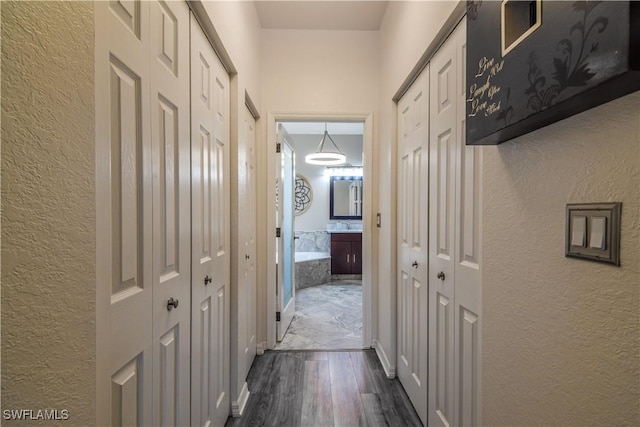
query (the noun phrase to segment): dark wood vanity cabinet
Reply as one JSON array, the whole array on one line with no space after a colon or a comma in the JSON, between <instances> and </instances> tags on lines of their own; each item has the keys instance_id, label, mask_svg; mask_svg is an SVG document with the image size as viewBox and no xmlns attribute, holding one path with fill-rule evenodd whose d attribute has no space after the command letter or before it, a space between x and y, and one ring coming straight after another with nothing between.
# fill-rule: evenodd
<instances>
[{"instance_id":1,"label":"dark wood vanity cabinet","mask_svg":"<svg viewBox=\"0 0 640 427\"><path fill-rule=\"evenodd\" d=\"M331 233L331 274L362 274L362 233Z\"/></svg>"}]
</instances>

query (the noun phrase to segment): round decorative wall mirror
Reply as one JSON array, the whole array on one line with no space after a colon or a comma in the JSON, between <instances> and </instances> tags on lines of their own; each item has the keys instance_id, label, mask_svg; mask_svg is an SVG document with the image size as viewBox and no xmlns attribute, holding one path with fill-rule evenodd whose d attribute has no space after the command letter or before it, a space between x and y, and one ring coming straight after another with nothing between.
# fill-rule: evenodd
<instances>
[{"instance_id":1,"label":"round decorative wall mirror","mask_svg":"<svg viewBox=\"0 0 640 427\"><path fill-rule=\"evenodd\" d=\"M294 201L295 205L295 215L297 216L301 215L307 211L311 205L313 196L312 189L307 179L302 175L296 173L295 184L295 190L294 188L295 197Z\"/></svg>"}]
</instances>

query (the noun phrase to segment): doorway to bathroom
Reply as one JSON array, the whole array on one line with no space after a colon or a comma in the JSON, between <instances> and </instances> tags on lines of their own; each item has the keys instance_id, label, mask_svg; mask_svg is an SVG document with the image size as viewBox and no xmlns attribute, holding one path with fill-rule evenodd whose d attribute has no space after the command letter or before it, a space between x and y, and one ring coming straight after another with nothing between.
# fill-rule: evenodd
<instances>
[{"instance_id":1,"label":"doorway to bathroom","mask_svg":"<svg viewBox=\"0 0 640 427\"><path fill-rule=\"evenodd\" d=\"M275 168L277 187L275 196L276 224L276 282L275 290L276 330L273 348L277 350L337 350L366 348L371 346L370 332L366 321L370 319L371 281L366 258L371 252L367 249L369 220L367 213L371 201L367 200L368 186L365 164L367 144L367 119L291 119L274 120L280 152L276 154Z\"/></svg>"}]
</instances>

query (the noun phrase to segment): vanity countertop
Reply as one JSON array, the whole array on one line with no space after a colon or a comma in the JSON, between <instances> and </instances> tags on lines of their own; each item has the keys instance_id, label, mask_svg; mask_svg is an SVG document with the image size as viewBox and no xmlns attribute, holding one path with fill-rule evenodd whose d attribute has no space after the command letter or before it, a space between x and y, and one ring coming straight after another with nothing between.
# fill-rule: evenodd
<instances>
[{"instance_id":1,"label":"vanity countertop","mask_svg":"<svg viewBox=\"0 0 640 427\"><path fill-rule=\"evenodd\" d=\"M350 229L343 229L341 230L328 230L326 231L330 234L352 233L360 233L364 232L362 230Z\"/></svg>"}]
</instances>

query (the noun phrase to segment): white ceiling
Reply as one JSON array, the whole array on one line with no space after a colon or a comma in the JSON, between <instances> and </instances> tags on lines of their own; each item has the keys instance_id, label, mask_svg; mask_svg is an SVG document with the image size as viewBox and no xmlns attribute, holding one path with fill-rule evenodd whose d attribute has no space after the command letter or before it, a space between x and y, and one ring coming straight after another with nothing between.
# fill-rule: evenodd
<instances>
[{"instance_id":1,"label":"white ceiling","mask_svg":"<svg viewBox=\"0 0 640 427\"><path fill-rule=\"evenodd\" d=\"M289 135L322 135L324 131L325 122L281 122ZM364 135L364 122L341 122L339 123L327 123L327 130L330 135Z\"/></svg>"},{"instance_id":2,"label":"white ceiling","mask_svg":"<svg viewBox=\"0 0 640 427\"><path fill-rule=\"evenodd\" d=\"M265 29L291 29L314 30L335 30L374 31L378 30L387 7L389 1L352 1L346 0L334 1L330 0L322 1L305 0L293 1L268 1L256 0L255 3L261 27Z\"/></svg>"}]
</instances>

